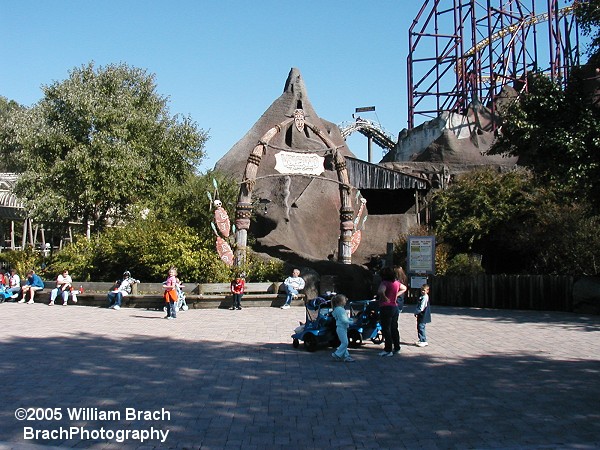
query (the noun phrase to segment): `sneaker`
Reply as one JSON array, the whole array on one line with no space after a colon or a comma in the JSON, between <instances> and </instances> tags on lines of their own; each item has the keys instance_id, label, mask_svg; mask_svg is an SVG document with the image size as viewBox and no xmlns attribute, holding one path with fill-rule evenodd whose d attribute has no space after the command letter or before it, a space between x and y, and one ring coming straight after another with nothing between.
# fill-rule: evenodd
<instances>
[{"instance_id":1,"label":"sneaker","mask_svg":"<svg viewBox=\"0 0 600 450\"><path fill-rule=\"evenodd\" d=\"M163 318L170 320L173 318L170 316L166 316Z\"/></svg>"},{"instance_id":2,"label":"sneaker","mask_svg":"<svg viewBox=\"0 0 600 450\"><path fill-rule=\"evenodd\" d=\"M289 304L285 304L280 308L283 309L289 309L290 307L290 305Z\"/></svg>"},{"instance_id":3,"label":"sneaker","mask_svg":"<svg viewBox=\"0 0 600 450\"><path fill-rule=\"evenodd\" d=\"M336 352L332 353L331 354L331 355L335 361L341 361L341 358L334 353Z\"/></svg>"},{"instance_id":4,"label":"sneaker","mask_svg":"<svg viewBox=\"0 0 600 450\"><path fill-rule=\"evenodd\" d=\"M109 309L113 309L115 305L111 305L107 308Z\"/></svg>"},{"instance_id":5,"label":"sneaker","mask_svg":"<svg viewBox=\"0 0 600 450\"><path fill-rule=\"evenodd\" d=\"M353 358L349 356L343 359L345 360L342 361L347 362L355 362L355 358L354 360Z\"/></svg>"},{"instance_id":6,"label":"sneaker","mask_svg":"<svg viewBox=\"0 0 600 450\"><path fill-rule=\"evenodd\" d=\"M234 310L237 308L234 306L232 306L228 309L230 310Z\"/></svg>"},{"instance_id":7,"label":"sneaker","mask_svg":"<svg viewBox=\"0 0 600 450\"><path fill-rule=\"evenodd\" d=\"M401 351L400 347L399 349L395 350L393 350L393 354L395 355L400 353Z\"/></svg>"},{"instance_id":8,"label":"sneaker","mask_svg":"<svg viewBox=\"0 0 600 450\"><path fill-rule=\"evenodd\" d=\"M379 353L379 356L384 357L393 357L394 355L394 353L393 352L389 352L383 351Z\"/></svg>"},{"instance_id":9,"label":"sneaker","mask_svg":"<svg viewBox=\"0 0 600 450\"><path fill-rule=\"evenodd\" d=\"M31 298L27 303L28 304L34 304L34 302Z\"/></svg>"},{"instance_id":10,"label":"sneaker","mask_svg":"<svg viewBox=\"0 0 600 450\"><path fill-rule=\"evenodd\" d=\"M54 302L52 301L48 303L48 306L54 306Z\"/></svg>"},{"instance_id":11,"label":"sneaker","mask_svg":"<svg viewBox=\"0 0 600 450\"><path fill-rule=\"evenodd\" d=\"M25 303L25 301L26 300L22 299L17 302L18 303Z\"/></svg>"},{"instance_id":12,"label":"sneaker","mask_svg":"<svg viewBox=\"0 0 600 450\"><path fill-rule=\"evenodd\" d=\"M242 310L242 308L243 307L240 306L236 307L236 310Z\"/></svg>"},{"instance_id":13,"label":"sneaker","mask_svg":"<svg viewBox=\"0 0 600 450\"><path fill-rule=\"evenodd\" d=\"M419 347L424 347L428 346L428 342L424 341L419 341L418 343L417 341L415 345Z\"/></svg>"},{"instance_id":14,"label":"sneaker","mask_svg":"<svg viewBox=\"0 0 600 450\"><path fill-rule=\"evenodd\" d=\"M67 301L63 302L63 306L67 306L67 302L65 302Z\"/></svg>"},{"instance_id":15,"label":"sneaker","mask_svg":"<svg viewBox=\"0 0 600 450\"><path fill-rule=\"evenodd\" d=\"M120 306L118 305L114 305L112 309L116 310L120 310Z\"/></svg>"}]
</instances>

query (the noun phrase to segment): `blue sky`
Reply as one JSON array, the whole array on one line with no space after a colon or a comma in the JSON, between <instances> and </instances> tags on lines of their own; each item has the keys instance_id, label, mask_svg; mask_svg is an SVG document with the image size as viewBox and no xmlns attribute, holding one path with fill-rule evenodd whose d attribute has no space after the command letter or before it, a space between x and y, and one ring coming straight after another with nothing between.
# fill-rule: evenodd
<instances>
[{"instance_id":1,"label":"blue sky","mask_svg":"<svg viewBox=\"0 0 600 450\"><path fill-rule=\"evenodd\" d=\"M297 67L302 73L311 102L321 117L337 124L351 120L355 107L376 106L376 112L360 115L378 122L395 137L407 124L406 60L408 52L408 29L423 3L410 0L308 0L301 2L278 0L18 0L0 0L0 95L29 107L42 98L41 86L69 78L69 70L94 61L98 67L117 62L141 68L155 75L159 94L169 97L170 114L190 115L211 136L206 146L207 157L200 169L208 169L242 137L282 91L290 68ZM351 150L360 158L367 159L366 138L357 134L347 140ZM377 162L381 156L379 147L374 146L374 158Z\"/></svg>"},{"instance_id":2,"label":"blue sky","mask_svg":"<svg viewBox=\"0 0 600 450\"><path fill-rule=\"evenodd\" d=\"M3 63L0 69L0 95L29 107L42 98L41 86L68 78L70 70L92 61L103 66L112 63L125 63L155 74L159 94L169 96L169 113L189 115L211 136L206 146L207 157L200 169L208 169L243 136L274 100L280 96L290 68L296 67L301 71L312 103L320 116L335 123L351 120L355 107L376 106L376 112L363 115L378 122L395 135L406 126L406 66L408 29L420 6L418 2L393 0L363 1L336 1L310 0L302 2L275 0L246 1L222 0L132 0L0 0L0 52ZM349 144L356 155L366 159L366 138L357 135L350 138ZM379 156L379 148L374 146L375 158Z\"/></svg>"}]
</instances>

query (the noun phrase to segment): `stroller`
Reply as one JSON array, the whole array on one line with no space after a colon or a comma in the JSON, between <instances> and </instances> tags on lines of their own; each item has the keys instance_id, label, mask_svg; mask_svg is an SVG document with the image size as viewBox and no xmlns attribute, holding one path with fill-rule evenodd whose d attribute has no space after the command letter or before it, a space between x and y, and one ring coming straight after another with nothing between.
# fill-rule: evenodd
<instances>
[{"instance_id":1,"label":"stroller","mask_svg":"<svg viewBox=\"0 0 600 450\"><path fill-rule=\"evenodd\" d=\"M291 336L293 340L293 347L297 349L303 340L305 349L311 352L316 350L318 345L325 342L331 346L335 346L338 341L336 330L335 320L332 315L333 307L330 299L333 295L334 294L326 295L330 298L318 297L307 302L305 306L306 310L306 322L295 329L295 333Z\"/></svg>"},{"instance_id":2,"label":"stroller","mask_svg":"<svg viewBox=\"0 0 600 450\"><path fill-rule=\"evenodd\" d=\"M186 296L184 291L183 290L183 286L177 285L176 289L177 293L177 299L176 310L179 311L187 311L189 308L186 301Z\"/></svg>"},{"instance_id":3,"label":"stroller","mask_svg":"<svg viewBox=\"0 0 600 450\"><path fill-rule=\"evenodd\" d=\"M379 309L377 300L360 300L349 302L350 314L351 318L355 318L355 322L349 326L348 333L349 346L356 348L360 346L364 340L370 340L376 344L381 344L383 339L379 317Z\"/></svg>"},{"instance_id":4,"label":"stroller","mask_svg":"<svg viewBox=\"0 0 600 450\"><path fill-rule=\"evenodd\" d=\"M182 288L184 286L176 285L177 298L176 309L177 312L182 311L187 311L189 308L187 304L186 299L185 293ZM167 311L167 306L163 306L163 311Z\"/></svg>"}]
</instances>

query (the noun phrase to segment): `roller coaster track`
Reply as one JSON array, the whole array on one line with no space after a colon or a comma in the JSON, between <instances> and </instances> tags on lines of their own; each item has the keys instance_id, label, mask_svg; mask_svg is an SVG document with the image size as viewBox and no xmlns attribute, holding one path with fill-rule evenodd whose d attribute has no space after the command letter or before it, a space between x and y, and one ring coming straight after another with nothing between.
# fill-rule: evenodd
<instances>
[{"instance_id":1,"label":"roller coaster track","mask_svg":"<svg viewBox=\"0 0 600 450\"><path fill-rule=\"evenodd\" d=\"M353 122L344 122L338 125L343 138L345 139L353 133L358 132L370 139L381 148L389 150L393 150L396 146L396 142L391 134L381 127L379 123L368 120L366 119L358 118Z\"/></svg>"},{"instance_id":2,"label":"roller coaster track","mask_svg":"<svg viewBox=\"0 0 600 450\"><path fill-rule=\"evenodd\" d=\"M515 24L506 27L493 34L493 35L480 41L474 46L463 54L464 58L472 56L477 52L482 50L493 42L508 35L512 35L524 28L524 27L543 22L547 22L550 18L549 12L527 17L523 20ZM559 17L563 17L567 15L572 14L574 10L574 6L571 5L560 9L557 15Z\"/></svg>"},{"instance_id":3,"label":"roller coaster track","mask_svg":"<svg viewBox=\"0 0 600 450\"><path fill-rule=\"evenodd\" d=\"M415 127L415 116L425 117L429 120L445 111L464 113L473 99L490 106L493 114L495 106L494 99L508 85L520 91L527 91L526 79L530 72L544 73L555 82L566 84L572 68L579 65L579 40L580 34L575 14L576 4L565 5L570 0L486 0L454 0L454 9L451 0L423 0L424 4L409 30L408 81L408 129ZM547 4L547 11L535 11L536 4L540 8ZM546 27L538 26L543 23L547 23ZM583 2L598 0L578 0Z\"/></svg>"}]
</instances>

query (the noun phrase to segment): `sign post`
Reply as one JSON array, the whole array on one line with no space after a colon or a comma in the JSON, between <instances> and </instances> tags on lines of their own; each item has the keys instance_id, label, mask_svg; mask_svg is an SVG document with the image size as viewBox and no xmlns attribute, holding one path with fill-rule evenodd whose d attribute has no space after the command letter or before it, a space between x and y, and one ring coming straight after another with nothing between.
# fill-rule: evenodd
<instances>
[{"instance_id":1,"label":"sign post","mask_svg":"<svg viewBox=\"0 0 600 450\"><path fill-rule=\"evenodd\" d=\"M427 283L427 275L433 275L435 272L435 236L409 236L407 244L407 271L410 276L410 287L416 289Z\"/></svg>"}]
</instances>

